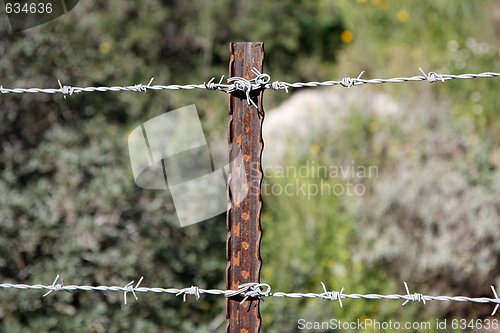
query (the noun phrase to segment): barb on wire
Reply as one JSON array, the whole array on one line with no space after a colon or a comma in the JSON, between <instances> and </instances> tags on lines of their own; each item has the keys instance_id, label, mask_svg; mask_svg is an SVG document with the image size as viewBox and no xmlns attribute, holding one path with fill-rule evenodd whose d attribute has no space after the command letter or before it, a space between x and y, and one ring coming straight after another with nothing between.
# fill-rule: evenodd
<instances>
[{"instance_id":1,"label":"barb on wire","mask_svg":"<svg viewBox=\"0 0 500 333\"><path fill-rule=\"evenodd\" d=\"M126 306L127 302L127 295L129 292L132 293L132 294L137 301L138 299L138 298L135 292L139 287L139 286L143 279L143 277L142 276L134 287L133 283L134 285L134 281L129 282L123 289L124 295L124 303Z\"/></svg>"},{"instance_id":2,"label":"barb on wire","mask_svg":"<svg viewBox=\"0 0 500 333\"><path fill-rule=\"evenodd\" d=\"M340 292L332 291L331 292L327 291L325 284L322 282L321 282L324 292L324 298L334 301L334 300L338 300L341 308L343 307L342 300L344 288L342 288Z\"/></svg>"},{"instance_id":3,"label":"barb on wire","mask_svg":"<svg viewBox=\"0 0 500 333\"><path fill-rule=\"evenodd\" d=\"M361 77L364 73L364 71L362 71L358 76L357 78L352 78L348 77L344 78L340 81L340 84L344 87L350 88L352 86L358 84L363 84L359 82L359 81Z\"/></svg>"},{"instance_id":4,"label":"barb on wire","mask_svg":"<svg viewBox=\"0 0 500 333\"><path fill-rule=\"evenodd\" d=\"M491 286L492 291L496 300L500 300L497 294L494 286ZM497 303L491 315L492 316L494 316L496 313L500 305L500 303Z\"/></svg>"},{"instance_id":5,"label":"barb on wire","mask_svg":"<svg viewBox=\"0 0 500 333\"><path fill-rule=\"evenodd\" d=\"M427 74L424 72L422 68L419 68L423 75L429 83L433 83L437 81L441 81L444 82L444 78L439 74L438 74L435 72L430 72Z\"/></svg>"},{"instance_id":6,"label":"barb on wire","mask_svg":"<svg viewBox=\"0 0 500 333\"><path fill-rule=\"evenodd\" d=\"M139 92L169 90L191 90L196 89L219 90L229 93L240 91L246 94L248 103L256 106L255 102L250 98L251 92L263 89L284 90L288 93L290 88L322 87L331 86L340 86L348 88L361 85L368 84L403 83L408 82L425 81L432 83L439 81L443 82L451 80L463 79L495 78L500 76L499 72L486 72L474 74L439 74L435 72L425 73L421 67L419 69L422 75L407 77L400 77L381 79L362 79L363 71L356 78L346 77L339 80L303 82L293 82L275 81L271 82L271 77L265 73L260 73L255 67L251 72L256 76L251 80L240 77L231 77L227 79L226 83L223 83L224 75L217 83L213 77L209 81L202 84L168 85L152 85L154 78L151 79L147 85L142 84L138 84L126 86L107 86L95 87L93 86L83 87L64 85L58 80L59 88L5 88L0 84L0 94L40 93L53 94L61 94L65 97L85 92Z\"/></svg>"},{"instance_id":7,"label":"barb on wire","mask_svg":"<svg viewBox=\"0 0 500 333\"><path fill-rule=\"evenodd\" d=\"M222 86L223 78L224 80L224 75L222 75L222 76L218 83L215 83L215 77L213 77L208 81L210 82L204 83L206 89L211 90L218 90Z\"/></svg>"},{"instance_id":8,"label":"barb on wire","mask_svg":"<svg viewBox=\"0 0 500 333\"><path fill-rule=\"evenodd\" d=\"M200 292L198 287L196 286L191 286L190 288L186 288L182 289L176 294L174 295L178 296L183 295L183 300L185 303L186 299L186 296L189 295L194 295L196 298L196 300L199 300L200 296Z\"/></svg>"},{"instance_id":9,"label":"barb on wire","mask_svg":"<svg viewBox=\"0 0 500 333\"><path fill-rule=\"evenodd\" d=\"M62 279L61 278L61 282L59 285L57 282L59 279L60 275L57 275L53 282L51 286L51 289L45 293L42 297L46 297L47 296L54 291L61 291L64 285L64 283Z\"/></svg>"},{"instance_id":10,"label":"barb on wire","mask_svg":"<svg viewBox=\"0 0 500 333\"><path fill-rule=\"evenodd\" d=\"M411 294L407 283L405 281L404 284L407 293L407 297L406 301L401 305L403 306L407 304L407 303L411 301L414 302L423 302L424 306L426 303L425 296L419 293L415 293Z\"/></svg>"},{"instance_id":11,"label":"barb on wire","mask_svg":"<svg viewBox=\"0 0 500 333\"><path fill-rule=\"evenodd\" d=\"M146 92L148 88L150 88L152 83L154 79L154 77L152 77L147 85L139 84L138 84L133 87L134 91L142 92Z\"/></svg>"},{"instance_id":12,"label":"barb on wire","mask_svg":"<svg viewBox=\"0 0 500 333\"><path fill-rule=\"evenodd\" d=\"M500 300L494 287L491 286L494 298L482 297L450 296L439 296L425 295L418 293L411 293L407 283L404 283L406 294L391 294L387 295L375 294L352 294L344 293L344 287L339 292L333 291L328 291L324 283L320 283L324 292L318 293L298 293L272 292L271 288L268 284L262 283L248 283L240 285L237 290L203 289L195 286L181 289L172 288L144 287L139 287L144 278L142 276L134 286L134 280L122 287L115 286L64 285L61 280L59 284L59 274L51 285L36 285L3 283L0 284L0 289L35 290L46 290L44 297L55 291L66 291L70 292L77 291L111 292L123 292L124 298L124 303L127 304L127 294L131 293L137 301L138 298L135 292L140 292L166 294L171 294L177 296L183 296L184 302L187 295L194 295L198 301L202 294L215 295L223 296L227 298L232 298L238 296L242 298L241 304L249 299L258 299L263 300L268 297L287 298L311 298L324 299L332 301L338 301L341 307L343 307L342 299L391 300L395 300L404 301L403 306L410 302L421 302L425 304L428 301L451 302L466 302L495 305L492 316L496 314L500 306Z\"/></svg>"},{"instance_id":13,"label":"barb on wire","mask_svg":"<svg viewBox=\"0 0 500 333\"><path fill-rule=\"evenodd\" d=\"M74 89L70 86L62 85L60 80L58 78L58 82L60 89L61 93L64 95L64 99L66 99L66 95L72 95L74 93Z\"/></svg>"}]
</instances>

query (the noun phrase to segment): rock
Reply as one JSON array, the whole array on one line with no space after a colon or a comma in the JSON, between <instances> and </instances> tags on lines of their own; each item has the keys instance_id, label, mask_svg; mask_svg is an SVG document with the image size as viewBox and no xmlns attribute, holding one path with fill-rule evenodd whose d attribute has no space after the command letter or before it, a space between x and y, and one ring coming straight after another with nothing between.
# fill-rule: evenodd
<instances>
[{"instance_id":1,"label":"rock","mask_svg":"<svg viewBox=\"0 0 500 333\"><path fill-rule=\"evenodd\" d=\"M263 127L263 136L265 145L263 155L263 163L264 167L283 165L287 150L292 147L299 157L308 153L310 145L316 140L322 138L325 134L341 130L348 115L354 110L361 110L368 115L373 114L383 117L393 117L401 113L401 106L393 99L389 95L363 87L356 87L351 89L339 88L327 88L301 91L297 93L278 107L267 112Z\"/></svg>"}]
</instances>

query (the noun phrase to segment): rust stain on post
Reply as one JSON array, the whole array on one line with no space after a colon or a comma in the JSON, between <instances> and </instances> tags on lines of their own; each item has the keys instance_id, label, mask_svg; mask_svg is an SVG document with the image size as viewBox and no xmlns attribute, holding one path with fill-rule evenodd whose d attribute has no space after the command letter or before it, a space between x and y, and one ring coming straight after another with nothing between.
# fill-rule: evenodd
<instances>
[{"instance_id":1,"label":"rust stain on post","mask_svg":"<svg viewBox=\"0 0 500 333\"><path fill-rule=\"evenodd\" d=\"M228 228L226 255L227 259L227 288L234 290L243 283L260 282L261 259L260 254L261 231L260 218L262 204L261 195L262 170L261 165L261 158L263 146L262 133L262 124L264 117L262 102L263 91L252 92L251 97L258 107L249 104L244 93L238 92L231 94L229 102L229 114L228 139L230 148L229 155L229 161L234 161L240 153L243 158L243 166L239 167L230 163L229 174L228 198L245 198L238 204L233 204L227 213L227 230ZM260 331L261 321L259 309L259 299L249 299L240 304L241 298L236 297L226 300L226 316L227 320L226 331L232 333L241 332L256 333ZM263 43L242 43L230 43L230 54L229 77L242 77L250 80L255 76L251 71L253 66L262 72L264 55ZM236 185L231 176L238 169L244 171L247 177L248 187ZM249 194L243 196L247 189Z\"/></svg>"}]
</instances>

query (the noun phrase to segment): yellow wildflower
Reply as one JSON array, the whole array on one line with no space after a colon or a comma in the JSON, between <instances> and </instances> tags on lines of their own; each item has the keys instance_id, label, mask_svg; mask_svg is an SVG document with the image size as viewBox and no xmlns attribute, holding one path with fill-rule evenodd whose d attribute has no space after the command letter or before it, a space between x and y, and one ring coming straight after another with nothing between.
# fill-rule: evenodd
<instances>
[{"instance_id":1,"label":"yellow wildflower","mask_svg":"<svg viewBox=\"0 0 500 333\"><path fill-rule=\"evenodd\" d=\"M112 48L112 47L111 43L107 41L104 41L99 44L99 50L102 54L106 54L110 52Z\"/></svg>"},{"instance_id":2,"label":"yellow wildflower","mask_svg":"<svg viewBox=\"0 0 500 333\"><path fill-rule=\"evenodd\" d=\"M353 33L351 31L345 30L347 31L343 31L340 36L341 42L347 44L351 43L353 40Z\"/></svg>"},{"instance_id":3,"label":"yellow wildflower","mask_svg":"<svg viewBox=\"0 0 500 333\"><path fill-rule=\"evenodd\" d=\"M406 23L409 20L410 16L409 12L405 10L401 10L397 13L396 17L398 21L402 23Z\"/></svg>"},{"instance_id":4,"label":"yellow wildflower","mask_svg":"<svg viewBox=\"0 0 500 333\"><path fill-rule=\"evenodd\" d=\"M320 151L321 148L320 147L318 144L312 144L310 147L310 153L313 155L317 155Z\"/></svg>"}]
</instances>

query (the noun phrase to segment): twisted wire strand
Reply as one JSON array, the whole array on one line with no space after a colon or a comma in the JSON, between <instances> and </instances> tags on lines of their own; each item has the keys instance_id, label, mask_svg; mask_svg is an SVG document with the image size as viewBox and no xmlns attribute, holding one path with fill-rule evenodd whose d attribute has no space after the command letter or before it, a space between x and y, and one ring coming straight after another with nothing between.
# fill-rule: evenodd
<instances>
[{"instance_id":1,"label":"twisted wire strand","mask_svg":"<svg viewBox=\"0 0 500 333\"><path fill-rule=\"evenodd\" d=\"M242 298L241 304L248 299L262 299L270 297L283 298L302 298L321 299L333 301L338 301L342 308L342 299L393 300L404 301L403 306L410 302L416 302L425 304L429 301L450 302L465 302L485 304L492 304L496 306L491 314L493 317L500 306L500 299L497 294L495 288L491 286L493 297L474 297L460 296L426 295L418 293L411 293L406 282L404 284L406 290L406 294L370 294L344 293L344 287L339 291L328 291L324 283L320 282L324 291L320 293L278 292L272 292L270 285L263 283L247 283L239 286L238 290L205 289L194 286L180 289L176 288L145 287L141 287L142 277L139 279L138 283L134 285L134 280L123 286L105 286L101 285L97 286L83 285L66 285L62 282L58 284L59 274L51 285L35 284L34 285L5 283L0 284L0 289L35 290L48 291L42 296L45 297L53 292L66 291L70 292L79 291L108 292L123 292L124 296L124 303L127 304L127 294L132 294L137 301L137 293L146 293L171 294L177 296L182 296L184 301L186 301L186 296L193 295L198 301L202 294L221 296L228 298L232 298L238 296Z\"/></svg>"},{"instance_id":2,"label":"twisted wire strand","mask_svg":"<svg viewBox=\"0 0 500 333\"><path fill-rule=\"evenodd\" d=\"M83 87L64 85L58 80L59 88L5 88L0 85L0 94L7 94L39 93L54 94L63 94L64 96L82 93L105 92L140 92L170 90L192 90L196 89L219 90L227 93L231 93L235 91L241 91L245 93L249 104L255 104L250 97L251 92L263 89L284 90L288 93L290 88L296 88L340 86L349 88L353 86L358 86L366 84L404 83L408 82L427 81L431 83L462 79L496 78L500 76L499 72L486 72L474 74L441 74L434 72L425 73L420 67L422 75L418 75L409 77L400 77L376 79L364 79L360 77L365 73L361 72L356 78L346 77L340 80L301 82L291 82L275 81L271 82L271 77L265 73L260 73L255 67L252 71L255 77L250 80L239 77L228 78L227 83L223 83L223 75L217 83L214 78L202 84L170 85L152 85L154 78L151 79L148 84L139 84L124 86L104 86L92 87L94 86Z\"/></svg>"}]
</instances>

